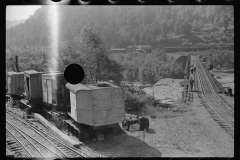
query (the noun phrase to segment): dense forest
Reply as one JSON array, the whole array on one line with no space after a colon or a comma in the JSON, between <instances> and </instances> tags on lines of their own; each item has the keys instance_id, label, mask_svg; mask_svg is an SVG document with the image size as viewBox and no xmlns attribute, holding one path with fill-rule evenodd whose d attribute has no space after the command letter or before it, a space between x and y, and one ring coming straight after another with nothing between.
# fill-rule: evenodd
<instances>
[{"instance_id":1,"label":"dense forest","mask_svg":"<svg viewBox=\"0 0 240 160\"><path fill-rule=\"evenodd\" d=\"M233 45L234 32L233 34L234 25L233 6L86 6L59 6L59 19L58 60L58 71L63 72L65 67L72 63L77 63L83 66L86 71L86 81L95 82L98 80L113 80L118 83L122 80L131 81L139 81L143 83L151 83L153 84L162 78L183 78L184 74L184 66L176 62L176 59L168 55L161 47L168 46L178 47L180 46L191 47L189 46ZM51 18L49 14L49 6L45 6L35 11L35 14L20 24L7 29L6 40L7 48L6 52L7 64L7 68L11 68L10 57L19 55L19 66L21 71L27 70L48 71L51 61L51 36L50 32ZM234 55L233 51L223 50L210 50L201 52L214 67L221 67L229 69L234 67ZM108 53L109 47L125 47L132 44L149 44L153 46L153 53L143 53L136 51L125 53Z\"/></svg>"},{"instance_id":2,"label":"dense forest","mask_svg":"<svg viewBox=\"0 0 240 160\"><path fill-rule=\"evenodd\" d=\"M19 24L25 21L26 20L6 20L6 29L10 28L11 27Z\"/></svg>"},{"instance_id":3,"label":"dense forest","mask_svg":"<svg viewBox=\"0 0 240 160\"><path fill-rule=\"evenodd\" d=\"M74 50L78 49L78 38L82 29L86 27L93 27L103 36L104 40L109 46L122 47L132 44L150 44L155 47L160 46L190 46L202 44L209 45L215 45L221 43L233 44L234 32L233 34L234 23L233 6L204 6L198 5L200 6L86 6L59 6L59 43L68 43ZM44 46L48 46L51 39L49 29L51 22L48 5L36 10L34 15L29 18L23 23L7 29L6 40L8 46L37 45Z\"/></svg>"}]
</instances>

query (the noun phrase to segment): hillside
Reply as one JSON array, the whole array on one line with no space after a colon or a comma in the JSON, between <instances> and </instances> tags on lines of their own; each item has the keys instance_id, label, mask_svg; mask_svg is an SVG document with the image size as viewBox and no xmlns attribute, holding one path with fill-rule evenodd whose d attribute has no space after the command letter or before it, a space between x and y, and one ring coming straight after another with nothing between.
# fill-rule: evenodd
<instances>
[{"instance_id":1,"label":"hillside","mask_svg":"<svg viewBox=\"0 0 240 160\"><path fill-rule=\"evenodd\" d=\"M6 29L10 28L11 27L19 24L25 21L26 20L6 20Z\"/></svg>"},{"instance_id":2,"label":"hillside","mask_svg":"<svg viewBox=\"0 0 240 160\"><path fill-rule=\"evenodd\" d=\"M234 25L233 6L202 6L197 6L115 6L90 6L86 7L80 6L59 6L59 41L69 43L71 47L78 49L78 36L82 29L86 27L94 27L104 37L106 42L111 46L120 48L132 44L151 44L154 48L159 47L192 47L196 46L200 47L207 46L215 46L222 44L233 46L234 32L233 34ZM49 7L45 6L36 11L34 15L29 18L23 23L11 28L7 29L7 46L11 46L13 45L20 46L24 44L31 45L49 46L50 36L50 30L51 20L48 15Z\"/></svg>"}]
</instances>

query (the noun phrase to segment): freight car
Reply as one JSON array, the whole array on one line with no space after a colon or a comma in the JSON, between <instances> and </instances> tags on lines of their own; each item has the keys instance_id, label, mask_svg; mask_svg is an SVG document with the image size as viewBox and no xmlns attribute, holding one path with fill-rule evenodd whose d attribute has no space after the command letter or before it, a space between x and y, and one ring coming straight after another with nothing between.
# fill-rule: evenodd
<instances>
[{"instance_id":1,"label":"freight car","mask_svg":"<svg viewBox=\"0 0 240 160\"><path fill-rule=\"evenodd\" d=\"M63 111L67 112L66 111L67 107L66 106L70 105L70 101L69 90L64 86L68 83L67 82L64 77L64 74L62 73L51 73L47 74L43 74L42 77L42 82L43 98L43 102L44 108L52 110Z\"/></svg>"},{"instance_id":2,"label":"freight car","mask_svg":"<svg viewBox=\"0 0 240 160\"><path fill-rule=\"evenodd\" d=\"M123 90L119 87L107 82L100 82L96 85L85 85L81 84L75 85L67 84L63 74L58 72L52 73L39 72L32 70L30 71L25 71L24 74L23 82L21 84L24 89L23 94L24 99L20 100L23 104L29 106L34 109L41 109L44 117L50 121L56 122L57 127L70 133L82 141L100 134L110 133L117 133L121 132L121 128L119 124L121 122L125 119L124 99ZM14 86L18 81L11 82L9 81L8 86ZM12 77L12 73L7 74Z\"/></svg>"},{"instance_id":3,"label":"freight car","mask_svg":"<svg viewBox=\"0 0 240 160\"><path fill-rule=\"evenodd\" d=\"M38 72L34 70L30 70L32 71L25 71L24 74L24 90L25 92L23 94L25 98L35 104L40 104L42 103L42 99L43 95L42 94L42 90L41 75L45 73L43 72Z\"/></svg>"},{"instance_id":4,"label":"freight car","mask_svg":"<svg viewBox=\"0 0 240 160\"><path fill-rule=\"evenodd\" d=\"M23 94L24 90L23 83L24 85L24 72L8 72L6 78L7 76L7 90L8 94L10 94L14 96L21 96Z\"/></svg>"}]
</instances>

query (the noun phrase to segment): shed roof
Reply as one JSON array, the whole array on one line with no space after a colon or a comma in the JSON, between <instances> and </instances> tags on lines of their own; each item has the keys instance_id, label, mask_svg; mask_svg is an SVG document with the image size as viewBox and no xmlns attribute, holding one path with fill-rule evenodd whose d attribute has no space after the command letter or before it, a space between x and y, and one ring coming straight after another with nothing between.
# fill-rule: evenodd
<instances>
[{"instance_id":1,"label":"shed roof","mask_svg":"<svg viewBox=\"0 0 240 160\"><path fill-rule=\"evenodd\" d=\"M125 50L125 48L113 48L109 49L110 51L113 50Z\"/></svg>"},{"instance_id":2,"label":"shed roof","mask_svg":"<svg viewBox=\"0 0 240 160\"><path fill-rule=\"evenodd\" d=\"M125 48L133 48L134 47L139 48L139 46L142 48L152 48L152 46L150 45L129 45Z\"/></svg>"}]
</instances>

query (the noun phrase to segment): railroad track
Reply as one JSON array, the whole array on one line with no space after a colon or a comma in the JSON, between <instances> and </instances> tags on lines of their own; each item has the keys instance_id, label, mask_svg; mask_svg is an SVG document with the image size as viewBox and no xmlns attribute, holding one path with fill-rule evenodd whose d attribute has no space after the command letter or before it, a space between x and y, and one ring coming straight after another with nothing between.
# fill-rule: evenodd
<instances>
[{"instance_id":1,"label":"railroad track","mask_svg":"<svg viewBox=\"0 0 240 160\"><path fill-rule=\"evenodd\" d=\"M213 93L217 96L216 97L219 101L221 103L233 113L234 113L233 106L227 103L227 101L220 95L216 93L216 90L219 92L219 89L215 89L217 88L217 87L214 81L211 76L211 75L207 70L205 66L201 65L201 67L207 72L204 72L207 77L211 77L208 79L209 83L210 85L211 83L211 88L213 89Z\"/></svg>"},{"instance_id":2,"label":"railroad track","mask_svg":"<svg viewBox=\"0 0 240 160\"><path fill-rule=\"evenodd\" d=\"M10 131L9 130L6 125L6 145L7 145L9 150L10 150L14 153L16 157L24 157L22 158L29 157L33 157L33 156L21 141L19 141L17 137Z\"/></svg>"},{"instance_id":3,"label":"railroad track","mask_svg":"<svg viewBox=\"0 0 240 160\"><path fill-rule=\"evenodd\" d=\"M22 148L24 148L27 153L30 157L37 158L53 157L57 157L59 158L62 156L57 154L52 150L42 144L42 143L35 139L31 136L27 134L21 129L20 129L15 125L11 123L8 121L6 121L7 135L8 138L10 136L8 135L14 136L15 140L17 140L21 145L22 146L18 148L14 147L14 148L18 150L15 150L21 152ZM54 154L51 154L47 156L46 153L50 152L49 151ZM14 143L12 140L10 143Z\"/></svg>"},{"instance_id":4,"label":"railroad track","mask_svg":"<svg viewBox=\"0 0 240 160\"><path fill-rule=\"evenodd\" d=\"M194 62L197 66L197 70L196 72L199 85L199 88L201 88L203 98L204 98L209 107L208 110L212 116L227 132L228 133L234 137L234 112L232 108L220 97L218 95L215 91L213 86L201 63L198 58L193 57L193 60Z\"/></svg>"},{"instance_id":5,"label":"railroad track","mask_svg":"<svg viewBox=\"0 0 240 160\"><path fill-rule=\"evenodd\" d=\"M95 153L92 153L89 149L84 146L83 146L79 149L76 148L69 145L68 145L62 141L46 132L41 130L38 128L37 128L30 123L29 122L25 122L21 119L15 115L10 112L8 108L6 111L12 118L13 118L19 122L20 122L26 127L27 127L32 130L38 135L46 141L48 142L48 144L55 148L52 154L54 154L56 158L57 157L71 158L74 157L100 157L100 155ZM26 137L30 137L28 138L30 139L34 138L29 136L31 135L27 135L26 131L25 131L18 127L13 124L11 124L13 127L21 133L25 134ZM30 155L28 154L28 156L32 156ZM9 123L8 120L7 123ZM39 142L34 142L37 143Z\"/></svg>"}]
</instances>

